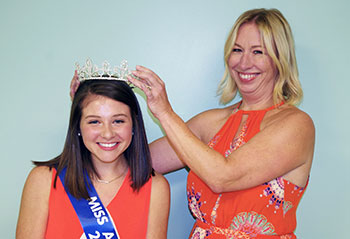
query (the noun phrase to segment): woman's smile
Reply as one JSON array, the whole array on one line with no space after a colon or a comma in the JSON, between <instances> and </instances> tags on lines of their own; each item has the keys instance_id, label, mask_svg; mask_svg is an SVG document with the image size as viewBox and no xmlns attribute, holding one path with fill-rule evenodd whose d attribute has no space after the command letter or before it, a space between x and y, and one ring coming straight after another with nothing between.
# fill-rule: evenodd
<instances>
[{"instance_id":1,"label":"woman's smile","mask_svg":"<svg viewBox=\"0 0 350 239\"><path fill-rule=\"evenodd\" d=\"M98 142L100 143L96 143L100 146L100 148L104 150L109 151L116 149L118 147L119 143L115 142L116 143L106 143Z\"/></svg>"}]
</instances>

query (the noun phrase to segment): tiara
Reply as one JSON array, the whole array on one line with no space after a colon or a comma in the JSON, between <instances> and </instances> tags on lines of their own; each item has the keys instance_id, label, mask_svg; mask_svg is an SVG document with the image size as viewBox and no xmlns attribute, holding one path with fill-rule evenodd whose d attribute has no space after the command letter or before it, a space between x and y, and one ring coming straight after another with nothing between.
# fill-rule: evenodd
<instances>
[{"instance_id":1,"label":"tiara","mask_svg":"<svg viewBox=\"0 0 350 239\"><path fill-rule=\"evenodd\" d=\"M79 81L81 82L87 80L115 80L128 82L127 76L131 75L131 73L128 68L128 64L126 60L122 61L119 67L115 66L113 70L111 70L110 65L107 61L103 61L102 67L96 66L98 65L93 65L91 59L87 59L85 65L82 67L80 67L79 63L76 63L76 68L78 76Z\"/></svg>"}]
</instances>

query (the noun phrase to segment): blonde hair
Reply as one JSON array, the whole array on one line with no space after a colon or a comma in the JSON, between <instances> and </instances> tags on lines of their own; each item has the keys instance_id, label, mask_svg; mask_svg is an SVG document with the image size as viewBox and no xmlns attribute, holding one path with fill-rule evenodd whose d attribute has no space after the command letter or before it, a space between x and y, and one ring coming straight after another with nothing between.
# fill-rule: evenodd
<instances>
[{"instance_id":1,"label":"blonde hair","mask_svg":"<svg viewBox=\"0 0 350 239\"><path fill-rule=\"evenodd\" d=\"M272 59L278 71L278 74L273 93L273 98L275 105L281 101L291 105L298 105L302 99L303 93L298 77L298 70L296 60L294 42L291 29L287 21L279 10L275 9L254 9L245 12L237 19L230 32L225 44L224 50L225 70L224 75L218 86L217 94L222 96L220 98L220 103L225 104L229 103L236 95L238 90L235 82L230 75L227 63L234 46L239 28L245 23L254 22L259 30L264 47L267 49L267 53Z\"/></svg>"}]
</instances>

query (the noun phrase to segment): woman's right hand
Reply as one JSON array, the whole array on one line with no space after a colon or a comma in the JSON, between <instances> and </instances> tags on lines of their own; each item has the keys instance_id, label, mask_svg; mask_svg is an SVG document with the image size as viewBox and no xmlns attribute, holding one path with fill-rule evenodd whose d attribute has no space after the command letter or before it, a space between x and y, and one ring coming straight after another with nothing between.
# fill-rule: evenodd
<instances>
[{"instance_id":1,"label":"woman's right hand","mask_svg":"<svg viewBox=\"0 0 350 239\"><path fill-rule=\"evenodd\" d=\"M165 85L158 75L151 70L145 67L141 66L136 66L136 70L132 72L133 76L128 76L128 80L134 85L142 90L145 94L147 98L147 103L148 107L152 113L157 119L161 121L163 115L167 115L169 112L173 112L166 93Z\"/></svg>"},{"instance_id":2,"label":"woman's right hand","mask_svg":"<svg viewBox=\"0 0 350 239\"><path fill-rule=\"evenodd\" d=\"M76 69L73 77L71 81L70 88L70 94L71 100L73 100L75 93L77 90L80 84L80 83Z\"/></svg>"}]
</instances>

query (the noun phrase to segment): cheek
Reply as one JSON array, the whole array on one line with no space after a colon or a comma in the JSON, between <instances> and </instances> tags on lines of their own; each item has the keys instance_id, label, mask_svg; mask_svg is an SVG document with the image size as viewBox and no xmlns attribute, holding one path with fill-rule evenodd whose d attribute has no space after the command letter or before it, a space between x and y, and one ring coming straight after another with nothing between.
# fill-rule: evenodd
<instances>
[{"instance_id":1,"label":"cheek","mask_svg":"<svg viewBox=\"0 0 350 239\"><path fill-rule=\"evenodd\" d=\"M235 80L238 76L237 75L236 68L239 63L239 57L236 55L231 54L231 56L229 58L227 63L228 67L228 73L230 74L231 78Z\"/></svg>"},{"instance_id":2,"label":"cheek","mask_svg":"<svg viewBox=\"0 0 350 239\"><path fill-rule=\"evenodd\" d=\"M227 63L230 69L238 64L239 60L239 56L235 55L231 53L230 57L228 59Z\"/></svg>"},{"instance_id":3,"label":"cheek","mask_svg":"<svg viewBox=\"0 0 350 239\"><path fill-rule=\"evenodd\" d=\"M270 73L272 77L276 77L278 74L278 72L276 66L273 64L269 64L268 69L268 70Z\"/></svg>"},{"instance_id":4,"label":"cheek","mask_svg":"<svg viewBox=\"0 0 350 239\"><path fill-rule=\"evenodd\" d=\"M90 142L92 141L91 137L87 134L82 134L82 136L81 137L83 142L86 148L87 147L89 149Z\"/></svg>"},{"instance_id":5,"label":"cheek","mask_svg":"<svg viewBox=\"0 0 350 239\"><path fill-rule=\"evenodd\" d=\"M272 73L270 74L276 75L277 71L277 68L272 59L270 57L267 59L261 59L261 61L257 64L259 64L261 68L265 69L265 71L268 71Z\"/></svg>"},{"instance_id":6,"label":"cheek","mask_svg":"<svg viewBox=\"0 0 350 239\"><path fill-rule=\"evenodd\" d=\"M95 130L92 129L88 127L81 126L80 129L81 133L81 137L82 137L84 143L94 139L95 138L96 138L99 133Z\"/></svg>"},{"instance_id":7,"label":"cheek","mask_svg":"<svg viewBox=\"0 0 350 239\"><path fill-rule=\"evenodd\" d=\"M128 129L123 129L123 130L121 133L119 130L119 137L122 139L124 143L126 148L129 148L134 136L133 134L132 136L132 128Z\"/></svg>"},{"instance_id":8,"label":"cheek","mask_svg":"<svg viewBox=\"0 0 350 239\"><path fill-rule=\"evenodd\" d=\"M237 57L233 56L232 52L231 54L227 60L227 65L230 67L235 64L236 60Z\"/></svg>"},{"instance_id":9,"label":"cheek","mask_svg":"<svg viewBox=\"0 0 350 239\"><path fill-rule=\"evenodd\" d=\"M122 133L124 138L126 139L129 138L131 139L133 137L132 132L133 132L132 129L133 131L132 127L127 127L129 128L125 128Z\"/></svg>"}]
</instances>

